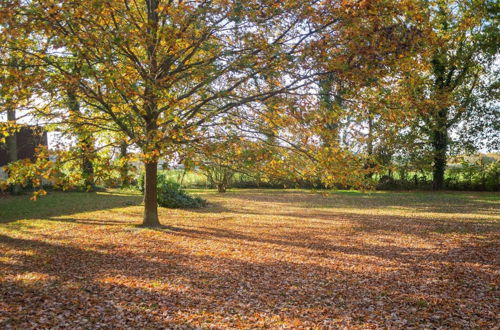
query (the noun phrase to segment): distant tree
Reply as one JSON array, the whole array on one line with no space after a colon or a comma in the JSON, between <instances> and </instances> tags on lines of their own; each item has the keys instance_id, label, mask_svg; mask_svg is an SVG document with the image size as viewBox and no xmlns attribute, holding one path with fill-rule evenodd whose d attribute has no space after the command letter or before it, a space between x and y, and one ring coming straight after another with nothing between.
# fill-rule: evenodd
<instances>
[{"instance_id":1,"label":"distant tree","mask_svg":"<svg viewBox=\"0 0 500 330\"><path fill-rule=\"evenodd\" d=\"M66 87L68 113L67 118L68 125L67 130L74 135L76 135L77 140L76 144L80 158L80 164L83 180L83 184L86 190L93 190L95 186L94 171L92 160L95 156L95 138L92 131L89 131L87 127L85 127L80 119L82 117L81 108L81 104L77 94L77 89L72 86Z\"/></svg>"},{"instance_id":2,"label":"distant tree","mask_svg":"<svg viewBox=\"0 0 500 330\"><path fill-rule=\"evenodd\" d=\"M414 91L414 101L417 106L421 121L419 126L420 134L428 137L428 142L432 149L433 171L433 188L438 189L444 188L444 177L451 140L450 132L458 127L462 120L466 120L472 116L482 121L482 115L477 106L480 102L480 90L497 81L498 76L492 80L483 78L485 74L494 69L494 62L499 54L500 34L496 23L498 18L498 9L496 1L480 0L440 1L428 1L429 13L429 22L433 31L431 51L422 58L429 62L429 71L423 76L420 85L414 82L408 87Z\"/></svg>"},{"instance_id":3,"label":"distant tree","mask_svg":"<svg viewBox=\"0 0 500 330\"><path fill-rule=\"evenodd\" d=\"M317 98L318 111L317 122L312 128L321 139L325 154L331 153L333 157L326 156L334 161L340 149L345 153L364 154L366 159L363 166L368 178L376 168L376 151L392 149L394 137L414 111L405 106L407 95L401 92L401 80L412 80L411 73L420 70L422 66L418 58L425 46L425 41L430 30L423 22L425 18L425 8L420 1L371 1L349 2L348 8L356 11L356 15L339 15L336 24L330 26L317 42L317 50L311 54L314 65L318 71ZM329 173L334 177L341 173ZM351 155L346 158L358 158ZM328 164L324 164L324 169L328 168Z\"/></svg>"}]
</instances>

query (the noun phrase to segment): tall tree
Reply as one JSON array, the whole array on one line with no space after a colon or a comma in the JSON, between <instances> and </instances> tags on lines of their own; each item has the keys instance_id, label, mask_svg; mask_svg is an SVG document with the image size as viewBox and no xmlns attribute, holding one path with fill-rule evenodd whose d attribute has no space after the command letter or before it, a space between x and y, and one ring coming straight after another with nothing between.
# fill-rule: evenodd
<instances>
[{"instance_id":1,"label":"tall tree","mask_svg":"<svg viewBox=\"0 0 500 330\"><path fill-rule=\"evenodd\" d=\"M82 126L78 119L81 115L80 102L74 88L68 86L67 91L67 95L68 117L69 127L72 133L76 135L78 152L80 156L80 165L85 189L89 190L93 190L95 185L92 159L95 153L94 146L95 140L91 131Z\"/></svg>"},{"instance_id":2,"label":"tall tree","mask_svg":"<svg viewBox=\"0 0 500 330\"><path fill-rule=\"evenodd\" d=\"M317 41L317 46L311 54L314 65L319 72L318 94L319 122L313 129L317 132L323 142L325 152L334 155L340 148L346 152L367 154L364 169L368 172L374 169L373 157L380 141L397 131L386 129L392 125L397 127L401 124L400 120L409 110L404 107L406 94L396 93L400 81L421 67L418 59L429 31L428 27L422 24L425 12L420 1L353 1L346 4L346 12L356 11L355 15L343 14ZM336 157L327 157L335 162ZM331 172L332 177L340 174Z\"/></svg>"},{"instance_id":3,"label":"tall tree","mask_svg":"<svg viewBox=\"0 0 500 330\"><path fill-rule=\"evenodd\" d=\"M28 77L31 75L36 82L36 73L33 66L23 60L19 52L13 51L1 54L0 59L0 115L4 115L6 122L0 124L0 143L5 141L8 155L8 162L13 163L17 161L19 152L18 143L18 133L23 124L18 122L28 116L30 112L28 106L30 103L33 91L33 82ZM19 184L14 183L11 185L13 194L18 194L21 189Z\"/></svg>"},{"instance_id":4,"label":"tall tree","mask_svg":"<svg viewBox=\"0 0 500 330\"><path fill-rule=\"evenodd\" d=\"M421 132L428 137L429 144L432 148L433 172L433 189L442 189L444 185L444 178L451 138L450 134L464 118L468 117L475 110L480 90L495 81L482 79L487 72L493 69L495 59L498 55L500 40L498 26L498 7L496 1L484 0L440 0L438 1L429 1L429 21L434 32L432 51L426 58L430 65L430 69L427 75L423 77L420 87L416 83L410 87L415 91L415 99L419 109L420 117L423 123L420 127Z\"/></svg>"},{"instance_id":5,"label":"tall tree","mask_svg":"<svg viewBox=\"0 0 500 330\"><path fill-rule=\"evenodd\" d=\"M228 118L229 113L237 110L239 106L267 98L300 87L312 74L306 70L294 70L304 45L331 21L314 28L306 23L307 14L316 3L289 1L278 7L273 1L255 0L245 2L245 9L240 1L173 1L151 0L138 1L116 0L69 1L39 0L29 2L15 10L15 14L24 16L32 29L38 31L46 43L38 52L25 55L34 57L50 67L57 75L53 83L76 85L83 103L93 110L87 116L85 124L90 127L121 131L142 150L146 176L143 225L158 226L156 187L157 163L161 154L169 154L175 145L197 140L210 133L210 127ZM77 76L61 64L66 58L75 53L83 64L81 76Z\"/></svg>"}]
</instances>

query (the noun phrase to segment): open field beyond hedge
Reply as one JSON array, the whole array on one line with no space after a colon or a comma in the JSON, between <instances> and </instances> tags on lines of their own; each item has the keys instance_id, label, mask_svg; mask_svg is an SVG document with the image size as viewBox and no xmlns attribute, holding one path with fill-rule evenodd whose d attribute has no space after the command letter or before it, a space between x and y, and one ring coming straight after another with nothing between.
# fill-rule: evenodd
<instances>
[{"instance_id":1,"label":"open field beyond hedge","mask_svg":"<svg viewBox=\"0 0 500 330\"><path fill-rule=\"evenodd\" d=\"M29 201L29 196L0 199L0 328L38 328L55 326L73 328L119 328L214 327L218 328L251 327L291 328L324 327L369 328L379 326L401 327L424 326L428 327L493 328L498 325L500 270L500 195L480 193L374 193L340 192L325 194L304 191L240 190L221 195L205 191L196 191L210 202L209 208L193 211L160 209L160 220L165 227L156 230L139 228L142 214L141 197L135 193L120 191L96 193L52 193L36 202Z\"/></svg>"}]
</instances>

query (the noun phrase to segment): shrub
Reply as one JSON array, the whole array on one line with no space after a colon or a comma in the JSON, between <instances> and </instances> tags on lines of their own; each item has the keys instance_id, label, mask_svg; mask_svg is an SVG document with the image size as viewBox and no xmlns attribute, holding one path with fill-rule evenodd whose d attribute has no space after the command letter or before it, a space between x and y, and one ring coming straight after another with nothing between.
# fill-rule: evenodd
<instances>
[{"instance_id":1,"label":"shrub","mask_svg":"<svg viewBox=\"0 0 500 330\"><path fill-rule=\"evenodd\" d=\"M207 202L203 198L190 196L187 192L182 189L180 184L168 177L168 175L164 173L158 173L157 180L157 185L158 193L157 191L158 205L162 207L187 209L188 208L200 208L206 206ZM144 172L138 178L138 188L143 194L144 190Z\"/></svg>"},{"instance_id":2,"label":"shrub","mask_svg":"<svg viewBox=\"0 0 500 330\"><path fill-rule=\"evenodd\" d=\"M156 186L159 187L163 185L168 179L166 175L163 173L161 172L160 171L156 177ZM137 180L137 190L138 188L140 192L144 194L144 173L143 171Z\"/></svg>"},{"instance_id":3,"label":"shrub","mask_svg":"<svg viewBox=\"0 0 500 330\"><path fill-rule=\"evenodd\" d=\"M195 197L188 195L182 188L181 190L181 185L176 182L171 180L167 180L161 184L158 188L158 204L163 207L172 208L199 208L204 207L208 204L205 200L199 197Z\"/></svg>"},{"instance_id":4,"label":"shrub","mask_svg":"<svg viewBox=\"0 0 500 330\"><path fill-rule=\"evenodd\" d=\"M172 180L167 177L169 176L163 172L159 172L157 175L157 185L158 189L164 185L168 182ZM137 181L137 186L141 193L144 193L145 176L143 171Z\"/></svg>"}]
</instances>

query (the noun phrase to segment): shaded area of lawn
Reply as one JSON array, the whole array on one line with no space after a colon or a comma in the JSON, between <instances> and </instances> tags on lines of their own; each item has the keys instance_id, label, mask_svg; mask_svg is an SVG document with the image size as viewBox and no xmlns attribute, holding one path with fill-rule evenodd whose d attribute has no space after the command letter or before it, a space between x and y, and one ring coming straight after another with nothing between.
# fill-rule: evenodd
<instances>
[{"instance_id":1,"label":"shaded area of lawn","mask_svg":"<svg viewBox=\"0 0 500 330\"><path fill-rule=\"evenodd\" d=\"M364 204L365 195L338 193L328 196L300 191L290 192L248 190L223 195L203 193L211 205L203 210L160 210L160 218L165 228L153 230L136 228L142 212L139 195L55 195L51 205L56 205L61 197L67 203L81 203L75 211L68 207L63 212L37 213L35 208L21 217L29 219L0 224L0 327L36 328L56 325L73 328L135 328L202 327L232 328L239 327L296 328L300 326L362 328L380 326L400 328L416 326L425 327L490 328L496 325L499 303L498 208L497 195L463 194L446 196L450 205L464 203L470 207L461 218L453 219L454 209L428 212L427 204L438 203L444 196L425 196L420 205L415 194L401 194L396 202L376 196L370 207ZM383 210L385 214L369 214L365 210Z\"/></svg>"},{"instance_id":2,"label":"shaded area of lawn","mask_svg":"<svg viewBox=\"0 0 500 330\"><path fill-rule=\"evenodd\" d=\"M135 205L139 205L142 201L142 197L137 193L113 191L107 192L93 192L89 193L83 192L51 192L47 196L40 198L35 201L31 201L29 195L0 199L0 223L5 223L19 220L35 218L47 218L86 212L91 212Z\"/></svg>"}]
</instances>

